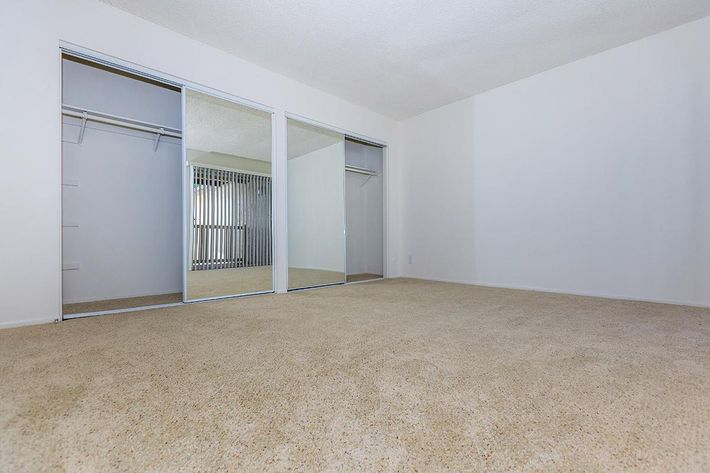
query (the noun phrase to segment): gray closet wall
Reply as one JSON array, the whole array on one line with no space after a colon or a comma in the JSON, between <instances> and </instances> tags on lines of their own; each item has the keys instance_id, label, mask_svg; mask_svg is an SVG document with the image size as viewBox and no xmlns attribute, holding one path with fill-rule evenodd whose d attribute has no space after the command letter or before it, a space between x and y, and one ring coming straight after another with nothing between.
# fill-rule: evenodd
<instances>
[{"instance_id":1,"label":"gray closet wall","mask_svg":"<svg viewBox=\"0 0 710 473\"><path fill-rule=\"evenodd\" d=\"M156 151L154 134L88 121L81 144L77 143L81 126L81 119L64 116L62 129L63 223L63 303L70 303L182 292L181 191L181 144L179 139L163 137ZM179 91L85 64L63 59L63 103L93 110L174 127L181 128L181 104Z\"/></svg>"},{"instance_id":2,"label":"gray closet wall","mask_svg":"<svg viewBox=\"0 0 710 473\"><path fill-rule=\"evenodd\" d=\"M347 270L348 275L358 275L362 274L383 275L383 148L368 145L346 139L345 146L345 159L346 165L375 171L377 175L371 176L350 172L345 173L346 198Z\"/></svg>"}]
</instances>

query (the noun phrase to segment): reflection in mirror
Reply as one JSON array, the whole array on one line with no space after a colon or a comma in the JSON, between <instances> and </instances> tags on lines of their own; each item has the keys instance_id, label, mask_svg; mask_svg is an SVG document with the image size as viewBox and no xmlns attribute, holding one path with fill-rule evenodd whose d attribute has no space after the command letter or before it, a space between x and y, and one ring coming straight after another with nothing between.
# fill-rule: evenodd
<instances>
[{"instance_id":1,"label":"reflection in mirror","mask_svg":"<svg viewBox=\"0 0 710 473\"><path fill-rule=\"evenodd\" d=\"M287 124L288 150L288 289L296 289L345 282L345 217L344 194L345 140L344 135L289 119Z\"/></svg>"},{"instance_id":2,"label":"reflection in mirror","mask_svg":"<svg viewBox=\"0 0 710 473\"><path fill-rule=\"evenodd\" d=\"M185 99L185 147L189 170L187 181L189 199L187 225L188 242L187 255L186 300L193 300L269 291L273 290L271 147L272 143L271 114L187 89Z\"/></svg>"}]
</instances>

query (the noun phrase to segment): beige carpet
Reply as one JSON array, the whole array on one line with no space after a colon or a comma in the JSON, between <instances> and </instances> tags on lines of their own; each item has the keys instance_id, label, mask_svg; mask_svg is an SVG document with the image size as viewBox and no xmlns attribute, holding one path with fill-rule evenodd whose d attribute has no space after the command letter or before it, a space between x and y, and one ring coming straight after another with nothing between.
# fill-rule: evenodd
<instances>
[{"instance_id":1,"label":"beige carpet","mask_svg":"<svg viewBox=\"0 0 710 473\"><path fill-rule=\"evenodd\" d=\"M175 307L0 331L0 464L3 471L442 471L621 471L710 472L710 310L407 280L384 281Z\"/></svg>"},{"instance_id":2,"label":"beige carpet","mask_svg":"<svg viewBox=\"0 0 710 473\"><path fill-rule=\"evenodd\" d=\"M69 315L94 312L141 307L156 305L169 304L183 302L182 293L167 294L126 298L105 300L68 304L63 304L63 315Z\"/></svg>"}]
</instances>

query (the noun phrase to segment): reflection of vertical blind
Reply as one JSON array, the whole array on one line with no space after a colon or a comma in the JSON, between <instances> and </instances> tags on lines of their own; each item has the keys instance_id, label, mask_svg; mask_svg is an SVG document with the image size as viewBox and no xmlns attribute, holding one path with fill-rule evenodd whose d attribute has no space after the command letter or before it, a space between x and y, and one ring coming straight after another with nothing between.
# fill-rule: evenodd
<instances>
[{"instance_id":1,"label":"reflection of vertical blind","mask_svg":"<svg viewBox=\"0 0 710 473\"><path fill-rule=\"evenodd\" d=\"M272 251L271 177L231 171L193 166L192 239L191 255L192 259L191 270L216 269L272 265Z\"/></svg>"}]
</instances>

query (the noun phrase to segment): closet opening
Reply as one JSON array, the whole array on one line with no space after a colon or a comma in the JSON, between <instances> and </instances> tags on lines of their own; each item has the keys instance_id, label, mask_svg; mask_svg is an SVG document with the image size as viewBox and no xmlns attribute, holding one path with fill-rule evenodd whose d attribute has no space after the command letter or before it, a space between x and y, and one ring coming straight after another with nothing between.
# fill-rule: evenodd
<instances>
[{"instance_id":1,"label":"closet opening","mask_svg":"<svg viewBox=\"0 0 710 473\"><path fill-rule=\"evenodd\" d=\"M181 303L183 299L182 266L182 135L181 90L175 86L65 54L62 58L62 308L63 318L141 307Z\"/></svg>"},{"instance_id":2,"label":"closet opening","mask_svg":"<svg viewBox=\"0 0 710 473\"><path fill-rule=\"evenodd\" d=\"M346 136L345 145L345 204L346 226L346 282L357 282L383 278L384 270L384 184L383 175L384 147Z\"/></svg>"}]
</instances>

